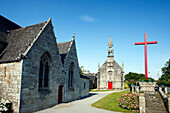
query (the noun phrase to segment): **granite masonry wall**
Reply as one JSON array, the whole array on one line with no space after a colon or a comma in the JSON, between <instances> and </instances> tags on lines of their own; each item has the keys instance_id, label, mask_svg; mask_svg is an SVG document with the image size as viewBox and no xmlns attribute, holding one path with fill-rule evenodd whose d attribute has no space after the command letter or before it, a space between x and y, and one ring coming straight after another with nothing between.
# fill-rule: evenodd
<instances>
[{"instance_id":1,"label":"granite masonry wall","mask_svg":"<svg viewBox=\"0 0 170 113\"><path fill-rule=\"evenodd\" d=\"M51 22L52 21L50 21L42 32L39 37L33 45L26 56L26 59L23 60L22 80L21 89L21 97L20 112L31 112L39 110L58 104L58 96L59 86L64 86L64 84L65 80L64 75L61 69L62 65L61 62L61 58L60 58L58 49L56 43L56 39L53 32L53 28ZM49 83L48 90L44 91L38 91L39 75L40 59L44 53L48 53L50 57L49 72ZM64 89L62 89L62 95L64 95ZM64 100L64 96L62 96L62 100Z\"/></svg>"},{"instance_id":2,"label":"granite masonry wall","mask_svg":"<svg viewBox=\"0 0 170 113\"><path fill-rule=\"evenodd\" d=\"M22 60L21 62L17 62L11 63L0 64L0 98L4 98L10 100L8 101L12 102L12 107L13 105L14 112L19 112L20 99L20 95L21 81L22 65Z\"/></svg>"},{"instance_id":3,"label":"granite masonry wall","mask_svg":"<svg viewBox=\"0 0 170 113\"><path fill-rule=\"evenodd\" d=\"M118 64L113 61L112 62L108 62L106 61L101 67L99 70L99 74L98 72L99 77L97 78L99 78L98 83L98 89L107 89L108 87L108 82L112 82L113 86L113 88L118 89L122 89L124 88L123 81L123 75L122 70L120 66L118 66ZM111 72L111 74L108 73Z\"/></svg>"},{"instance_id":4,"label":"granite masonry wall","mask_svg":"<svg viewBox=\"0 0 170 113\"><path fill-rule=\"evenodd\" d=\"M64 88L65 92L66 92L65 95L65 102L67 102L79 99L80 97L80 79L79 66L78 61L76 48L75 44L75 40L73 39L69 52L68 52L66 57L64 61L64 67L63 65L64 69L66 78L66 84ZM72 62L74 64L73 77L73 85L70 89L70 87L68 87L68 84L69 70L70 66Z\"/></svg>"},{"instance_id":5,"label":"granite masonry wall","mask_svg":"<svg viewBox=\"0 0 170 113\"><path fill-rule=\"evenodd\" d=\"M89 79L81 78L80 77L81 83L81 88L80 86L81 92L81 97L88 96L89 94Z\"/></svg>"}]
</instances>

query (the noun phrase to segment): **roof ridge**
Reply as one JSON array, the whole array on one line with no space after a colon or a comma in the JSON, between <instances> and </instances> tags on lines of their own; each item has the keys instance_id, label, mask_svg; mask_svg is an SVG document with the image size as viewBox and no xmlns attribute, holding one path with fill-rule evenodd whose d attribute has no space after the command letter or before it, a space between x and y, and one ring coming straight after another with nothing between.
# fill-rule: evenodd
<instances>
[{"instance_id":1,"label":"roof ridge","mask_svg":"<svg viewBox=\"0 0 170 113\"><path fill-rule=\"evenodd\" d=\"M70 43L72 41L67 41L69 42L64 42L58 43L56 44L61 44Z\"/></svg>"},{"instance_id":2,"label":"roof ridge","mask_svg":"<svg viewBox=\"0 0 170 113\"><path fill-rule=\"evenodd\" d=\"M36 26L47 22L48 21L46 21L36 24L34 24L29 26L23 27L17 29L11 30L9 31L14 31L24 29L30 27Z\"/></svg>"}]
</instances>

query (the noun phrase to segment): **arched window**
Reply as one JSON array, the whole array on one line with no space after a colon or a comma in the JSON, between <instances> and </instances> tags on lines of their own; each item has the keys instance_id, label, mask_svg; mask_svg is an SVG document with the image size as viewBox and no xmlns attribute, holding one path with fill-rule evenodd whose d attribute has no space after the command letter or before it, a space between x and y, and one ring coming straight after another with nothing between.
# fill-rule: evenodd
<instances>
[{"instance_id":1,"label":"arched window","mask_svg":"<svg viewBox=\"0 0 170 113\"><path fill-rule=\"evenodd\" d=\"M44 89L48 89L49 83L49 68L50 60L50 56L48 52L44 53L40 60L39 76L39 90Z\"/></svg>"},{"instance_id":2,"label":"arched window","mask_svg":"<svg viewBox=\"0 0 170 113\"><path fill-rule=\"evenodd\" d=\"M74 64L73 61L70 65L69 70L69 75L68 82L68 86L71 87L73 86L73 80L74 68Z\"/></svg>"}]
</instances>

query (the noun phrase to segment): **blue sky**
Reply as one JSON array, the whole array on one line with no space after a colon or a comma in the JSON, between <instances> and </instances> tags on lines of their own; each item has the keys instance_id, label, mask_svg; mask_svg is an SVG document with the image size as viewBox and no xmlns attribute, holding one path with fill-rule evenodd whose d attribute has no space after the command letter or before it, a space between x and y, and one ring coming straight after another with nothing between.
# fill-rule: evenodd
<instances>
[{"instance_id":1,"label":"blue sky","mask_svg":"<svg viewBox=\"0 0 170 113\"><path fill-rule=\"evenodd\" d=\"M111 35L113 43L114 53L114 58L121 66L124 60L125 68L125 73L132 72L144 73L144 46L135 46L134 43L144 41L144 33L146 32L148 37L148 41L158 41L158 44L148 46L148 71L151 73L148 75L157 78L158 72L160 76L161 74L160 70L166 62L170 57L170 1L168 0L54 0L19 0L1 0L0 9L1 14L7 18L15 22L23 27L39 23L47 20L50 16L54 27L54 31L57 38L57 42L61 42L70 41L74 32L76 37L76 42L79 61L80 66L84 66L85 70L89 70L92 72L97 72L98 63L103 64L107 58L107 47L109 39L109 35Z\"/></svg>"}]
</instances>

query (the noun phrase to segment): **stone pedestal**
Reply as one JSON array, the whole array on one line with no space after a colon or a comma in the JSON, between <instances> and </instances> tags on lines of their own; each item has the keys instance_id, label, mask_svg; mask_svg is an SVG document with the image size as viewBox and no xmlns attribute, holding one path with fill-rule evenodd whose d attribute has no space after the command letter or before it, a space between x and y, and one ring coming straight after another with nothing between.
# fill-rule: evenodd
<instances>
[{"instance_id":1,"label":"stone pedestal","mask_svg":"<svg viewBox=\"0 0 170 113\"><path fill-rule=\"evenodd\" d=\"M145 107L145 100L144 93L139 93L139 107L140 113L145 113L146 112Z\"/></svg>"},{"instance_id":2,"label":"stone pedestal","mask_svg":"<svg viewBox=\"0 0 170 113\"><path fill-rule=\"evenodd\" d=\"M148 91L155 91L154 88L156 84L156 82L139 82L140 87L140 91L145 91L143 92Z\"/></svg>"}]
</instances>

